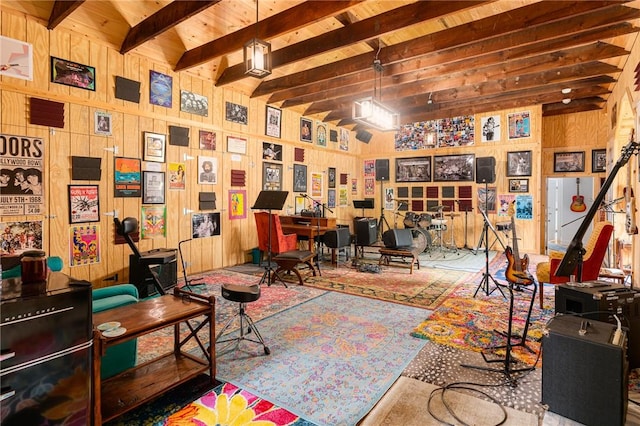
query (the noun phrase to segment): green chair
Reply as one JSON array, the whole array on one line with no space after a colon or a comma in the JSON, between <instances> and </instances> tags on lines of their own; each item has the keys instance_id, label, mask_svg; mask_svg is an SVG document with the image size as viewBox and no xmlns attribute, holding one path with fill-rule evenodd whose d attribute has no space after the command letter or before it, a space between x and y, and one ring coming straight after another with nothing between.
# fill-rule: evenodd
<instances>
[{"instance_id":1,"label":"green chair","mask_svg":"<svg viewBox=\"0 0 640 426\"><path fill-rule=\"evenodd\" d=\"M137 339L133 339L114 346L108 347L105 354L101 360L101 378L104 380L136 365L137 359ZM96 289L93 290L93 313L97 313L118 307L136 303L139 301L138 289L132 284L119 284L113 286Z\"/></svg>"}]
</instances>

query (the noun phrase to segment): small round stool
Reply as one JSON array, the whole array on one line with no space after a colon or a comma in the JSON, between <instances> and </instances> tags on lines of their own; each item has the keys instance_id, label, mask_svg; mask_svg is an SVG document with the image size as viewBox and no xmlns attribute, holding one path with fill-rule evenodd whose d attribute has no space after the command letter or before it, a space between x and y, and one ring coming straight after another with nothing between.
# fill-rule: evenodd
<instances>
[{"instance_id":1,"label":"small round stool","mask_svg":"<svg viewBox=\"0 0 640 426\"><path fill-rule=\"evenodd\" d=\"M260 287L258 284L249 286L232 284L223 284L221 291L222 297L227 300L239 303L238 313L232 316L218 334L216 338L216 344L231 342L236 342L236 347L241 340L245 340L261 344L264 348L264 354L269 355L270 351L250 316L246 312L246 304L253 302L259 299L261 294ZM239 332L239 336L220 340L221 337L224 333L231 325L235 320L239 316L240 323ZM255 335L257 340L247 337L252 331Z\"/></svg>"}]
</instances>

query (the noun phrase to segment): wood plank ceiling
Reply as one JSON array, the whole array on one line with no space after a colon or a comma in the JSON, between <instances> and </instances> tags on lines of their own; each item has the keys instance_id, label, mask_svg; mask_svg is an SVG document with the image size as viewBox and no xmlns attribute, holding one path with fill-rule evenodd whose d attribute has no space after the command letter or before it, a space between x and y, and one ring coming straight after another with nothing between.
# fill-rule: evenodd
<instances>
[{"instance_id":1,"label":"wood plank ceiling","mask_svg":"<svg viewBox=\"0 0 640 426\"><path fill-rule=\"evenodd\" d=\"M118 49L123 54L133 52L167 64L174 70L187 72L212 81L216 86L233 88L282 108L292 108L305 115L347 126L357 124L351 119L353 100L372 95L399 112L404 123L541 104L545 116L598 109L603 107L637 37L640 8L638 1L554 1L508 0L495 1L261 0L258 5L259 21L256 25L256 0L138 1L95 0L41 1L37 2L4 0L4 6L38 17L51 28L63 27L100 40ZM262 80L245 76L242 55L242 45L256 35L272 44L273 73ZM377 73L373 67L374 60L380 60L382 71ZM561 92L566 88L572 89L569 95Z\"/></svg>"}]
</instances>

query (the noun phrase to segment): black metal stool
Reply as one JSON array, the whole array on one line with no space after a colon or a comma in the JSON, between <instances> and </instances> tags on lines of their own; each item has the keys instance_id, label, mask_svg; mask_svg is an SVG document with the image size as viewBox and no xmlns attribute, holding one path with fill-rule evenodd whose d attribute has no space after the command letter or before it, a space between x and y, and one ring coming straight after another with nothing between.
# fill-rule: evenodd
<instances>
[{"instance_id":1,"label":"black metal stool","mask_svg":"<svg viewBox=\"0 0 640 426\"><path fill-rule=\"evenodd\" d=\"M216 337L216 344L235 341L238 346L241 340L245 340L261 344L264 348L264 354L269 355L270 351L250 316L246 312L246 304L258 300L261 294L259 285L248 286L232 284L223 284L221 293L224 299L239 303L238 313L231 317ZM222 340L219 339L235 320L236 316L239 316L240 320L239 336ZM253 330L257 340L247 337Z\"/></svg>"}]
</instances>

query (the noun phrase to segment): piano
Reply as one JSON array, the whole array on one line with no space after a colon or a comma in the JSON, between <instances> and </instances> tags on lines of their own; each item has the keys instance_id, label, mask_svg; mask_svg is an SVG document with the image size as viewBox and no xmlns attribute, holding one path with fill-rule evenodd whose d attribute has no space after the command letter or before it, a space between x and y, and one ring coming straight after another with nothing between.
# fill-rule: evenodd
<instances>
[{"instance_id":1,"label":"piano","mask_svg":"<svg viewBox=\"0 0 640 426\"><path fill-rule=\"evenodd\" d=\"M330 230L336 229L336 218L318 217L312 217L296 215L281 215L280 220L282 229L285 234L295 233L299 237L306 237L309 242L309 250L313 252L315 251L314 244L312 244L316 236L322 236L326 232Z\"/></svg>"}]
</instances>

